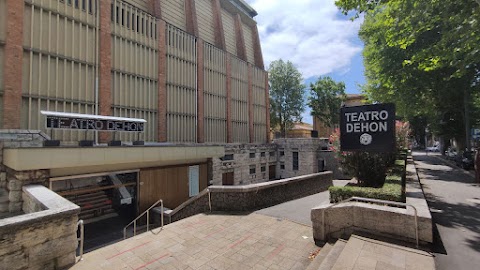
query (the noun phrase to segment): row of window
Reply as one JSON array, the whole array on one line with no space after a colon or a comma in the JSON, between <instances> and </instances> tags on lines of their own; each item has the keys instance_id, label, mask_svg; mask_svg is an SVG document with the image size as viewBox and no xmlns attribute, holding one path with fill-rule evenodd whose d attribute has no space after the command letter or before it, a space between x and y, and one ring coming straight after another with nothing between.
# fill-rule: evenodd
<instances>
[{"instance_id":1,"label":"row of window","mask_svg":"<svg viewBox=\"0 0 480 270\"><path fill-rule=\"evenodd\" d=\"M97 1L91 0L60 0L61 4L62 3L66 2L68 5L72 6L72 3L74 8L79 9L80 9L81 6L81 10L86 11L87 11L88 8L88 11L91 15L96 9Z\"/></svg>"},{"instance_id":2,"label":"row of window","mask_svg":"<svg viewBox=\"0 0 480 270\"><path fill-rule=\"evenodd\" d=\"M256 174L256 165L250 165L250 174ZM261 172L266 172L266 164L261 164Z\"/></svg>"},{"instance_id":3,"label":"row of window","mask_svg":"<svg viewBox=\"0 0 480 270\"><path fill-rule=\"evenodd\" d=\"M114 7L113 2L111 5L111 21L117 24L125 27L132 30L134 32L148 36L151 38L157 38L156 24L152 21L148 22L148 20L140 15L134 13L119 6Z\"/></svg>"}]
</instances>

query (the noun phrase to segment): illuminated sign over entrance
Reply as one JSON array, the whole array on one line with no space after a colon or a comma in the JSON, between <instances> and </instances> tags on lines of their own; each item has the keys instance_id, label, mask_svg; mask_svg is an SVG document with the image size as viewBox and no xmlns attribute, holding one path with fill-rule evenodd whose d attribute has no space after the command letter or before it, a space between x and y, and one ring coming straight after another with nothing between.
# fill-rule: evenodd
<instances>
[{"instance_id":1,"label":"illuminated sign over entrance","mask_svg":"<svg viewBox=\"0 0 480 270\"><path fill-rule=\"evenodd\" d=\"M143 119L102 116L97 115L81 114L45 111L41 111L41 114L46 116L46 127L53 129L87 130L106 131L144 132L144 125L147 121Z\"/></svg>"},{"instance_id":2,"label":"illuminated sign over entrance","mask_svg":"<svg viewBox=\"0 0 480 270\"><path fill-rule=\"evenodd\" d=\"M340 113L340 133L341 151L361 151L384 152L392 152L395 148L395 109L394 104L376 104L350 107L342 107Z\"/></svg>"}]
</instances>

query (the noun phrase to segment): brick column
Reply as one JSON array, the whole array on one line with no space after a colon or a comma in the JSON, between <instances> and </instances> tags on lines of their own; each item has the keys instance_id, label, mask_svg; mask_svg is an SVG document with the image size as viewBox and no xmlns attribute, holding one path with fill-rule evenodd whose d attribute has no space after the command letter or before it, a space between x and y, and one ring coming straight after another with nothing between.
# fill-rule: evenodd
<instances>
[{"instance_id":1,"label":"brick column","mask_svg":"<svg viewBox=\"0 0 480 270\"><path fill-rule=\"evenodd\" d=\"M185 7L186 27L186 31L191 34L197 37L199 36L198 27L197 17L196 13L195 2L194 0L185 0Z\"/></svg>"},{"instance_id":2,"label":"brick column","mask_svg":"<svg viewBox=\"0 0 480 270\"><path fill-rule=\"evenodd\" d=\"M262 69L264 69L264 63L263 58L260 41L257 24L252 29L252 34L254 50L254 61L256 66Z\"/></svg>"},{"instance_id":3,"label":"brick column","mask_svg":"<svg viewBox=\"0 0 480 270\"><path fill-rule=\"evenodd\" d=\"M232 143L233 141L233 135L232 114L232 76L231 59L231 55L227 53L226 58L226 118L227 124L226 122L227 130L227 143Z\"/></svg>"},{"instance_id":4,"label":"brick column","mask_svg":"<svg viewBox=\"0 0 480 270\"><path fill-rule=\"evenodd\" d=\"M159 0L149 0L149 5L152 11L151 13L155 18L160 19L162 18L161 13L161 5ZM158 25L158 22L157 23Z\"/></svg>"},{"instance_id":5,"label":"brick column","mask_svg":"<svg viewBox=\"0 0 480 270\"><path fill-rule=\"evenodd\" d=\"M99 12L100 12L99 31L99 95L99 111L100 115L108 116L112 115L112 92L111 85L112 77L111 72L112 66L111 43L111 6L109 1L100 1ZM112 134L105 132L99 132L99 138L100 142L106 142L110 140Z\"/></svg>"},{"instance_id":6,"label":"brick column","mask_svg":"<svg viewBox=\"0 0 480 270\"><path fill-rule=\"evenodd\" d=\"M248 64L248 114L249 120L248 125L249 123L249 142L252 143L254 142L254 116L253 95L253 79L252 77L253 67L249 62Z\"/></svg>"},{"instance_id":7,"label":"brick column","mask_svg":"<svg viewBox=\"0 0 480 270\"><path fill-rule=\"evenodd\" d=\"M201 38L197 38L197 44L196 42L197 50L197 143L205 143L204 132L204 42Z\"/></svg>"},{"instance_id":8,"label":"brick column","mask_svg":"<svg viewBox=\"0 0 480 270\"><path fill-rule=\"evenodd\" d=\"M239 14L236 14L235 19L235 24L236 40L237 56L241 59L245 61L247 61L246 54L246 49L245 45L244 36L241 18Z\"/></svg>"},{"instance_id":9,"label":"brick column","mask_svg":"<svg viewBox=\"0 0 480 270\"><path fill-rule=\"evenodd\" d=\"M3 129L19 129L21 122L22 92L22 75L23 53L23 37L24 1L12 0L6 0L6 37L4 51L4 63L0 63L0 64L4 65L4 83L3 106L3 119Z\"/></svg>"},{"instance_id":10,"label":"brick column","mask_svg":"<svg viewBox=\"0 0 480 270\"><path fill-rule=\"evenodd\" d=\"M158 105L158 142L165 142L168 140L167 131L167 85L166 81L167 67L166 62L167 58L166 37L166 22L162 20L157 20L157 25L158 59Z\"/></svg>"},{"instance_id":11,"label":"brick column","mask_svg":"<svg viewBox=\"0 0 480 270\"><path fill-rule=\"evenodd\" d=\"M271 142L270 131L270 109L269 90L269 83L268 72L265 72L265 93L266 111L266 139L267 143L270 143Z\"/></svg>"},{"instance_id":12,"label":"brick column","mask_svg":"<svg viewBox=\"0 0 480 270\"><path fill-rule=\"evenodd\" d=\"M215 45L219 48L223 50L226 50L224 31L223 27L223 23L221 13L221 9L220 0L212 0L213 19L214 21L215 41Z\"/></svg>"}]
</instances>

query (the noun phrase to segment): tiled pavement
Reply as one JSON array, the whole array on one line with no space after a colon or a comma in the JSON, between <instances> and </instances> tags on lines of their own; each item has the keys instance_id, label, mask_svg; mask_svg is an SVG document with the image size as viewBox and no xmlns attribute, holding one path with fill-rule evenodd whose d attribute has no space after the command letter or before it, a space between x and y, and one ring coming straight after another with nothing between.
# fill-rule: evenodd
<instances>
[{"instance_id":1,"label":"tiled pavement","mask_svg":"<svg viewBox=\"0 0 480 270\"><path fill-rule=\"evenodd\" d=\"M319 249L314 243L311 228L288 220L253 213L244 215L200 214L165 226L163 230L154 230L155 235L149 232L91 252L84 255L83 259L70 269L76 270L107 269L226 269L230 270L241 269L306 269L311 262L309 258L310 253Z\"/></svg>"}]
</instances>

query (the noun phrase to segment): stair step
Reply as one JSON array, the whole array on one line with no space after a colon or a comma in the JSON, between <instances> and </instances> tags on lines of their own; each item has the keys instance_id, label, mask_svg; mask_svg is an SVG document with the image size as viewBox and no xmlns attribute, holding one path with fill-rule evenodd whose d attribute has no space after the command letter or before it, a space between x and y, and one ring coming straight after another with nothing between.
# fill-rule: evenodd
<instances>
[{"instance_id":1,"label":"stair step","mask_svg":"<svg viewBox=\"0 0 480 270\"><path fill-rule=\"evenodd\" d=\"M324 258L318 270L329 270L334 268L332 267L336 264L337 260L343 251L347 243L346 241L342 239L338 239L329 252Z\"/></svg>"},{"instance_id":2,"label":"stair step","mask_svg":"<svg viewBox=\"0 0 480 270\"><path fill-rule=\"evenodd\" d=\"M83 194L77 195L71 195L65 196L65 198L71 201L75 201L87 199L93 198L101 196L106 196L105 192L103 191L98 191L96 192Z\"/></svg>"},{"instance_id":3,"label":"stair step","mask_svg":"<svg viewBox=\"0 0 480 270\"><path fill-rule=\"evenodd\" d=\"M107 205L112 205L112 203L110 199L106 198L103 199L94 201L90 201L80 204L76 204L80 206L82 210L87 210L101 207Z\"/></svg>"},{"instance_id":4,"label":"stair step","mask_svg":"<svg viewBox=\"0 0 480 270\"><path fill-rule=\"evenodd\" d=\"M88 197L86 197L78 199L68 199L72 202L76 204L82 203L94 200L96 200L104 198L108 198L108 196L104 194L99 194L94 196Z\"/></svg>"},{"instance_id":5,"label":"stair step","mask_svg":"<svg viewBox=\"0 0 480 270\"><path fill-rule=\"evenodd\" d=\"M368 270L383 269L411 269L414 265L416 269L435 270L435 265L434 260L432 255L426 252L388 243L354 235L353 234L332 268L332 270L351 269L364 269Z\"/></svg>"},{"instance_id":6,"label":"stair step","mask_svg":"<svg viewBox=\"0 0 480 270\"><path fill-rule=\"evenodd\" d=\"M306 270L318 270L325 258L329 253L333 246L333 245L329 243L325 243L325 244L317 255L313 260Z\"/></svg>"},{"instance_id":7,"label":"stair step","mask_svg":"<svg viewBox=\"0 0 480 270\"><path fill-rule=\"evenodd\" d=\"M103 214L104 213L108 211L106 210L111 211L108 209L114 210L111 205L105 205L103 206L86 210L80 212L79 216L81 216L86 215L91 213L95 214L96 212L97 211L101 210Z\"/></svg>"},{"instance_id":8,"label":"stair step","mask_svg":"<svg viewBox=\"0 0 480 270\"><path fill-rule=\"evenodd\" d=\"M100 221L103 220L115 217L119 216L118 215L116 212L112 212L98 217L94 217L88 218L84 220L84 224L87 224Z\"/></svg>"}]
</instances>

